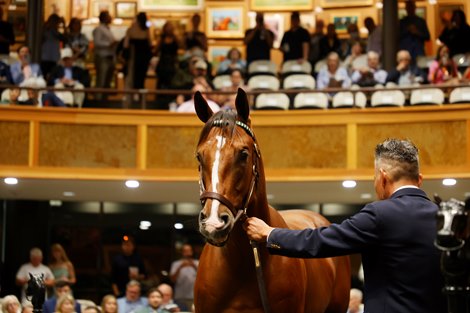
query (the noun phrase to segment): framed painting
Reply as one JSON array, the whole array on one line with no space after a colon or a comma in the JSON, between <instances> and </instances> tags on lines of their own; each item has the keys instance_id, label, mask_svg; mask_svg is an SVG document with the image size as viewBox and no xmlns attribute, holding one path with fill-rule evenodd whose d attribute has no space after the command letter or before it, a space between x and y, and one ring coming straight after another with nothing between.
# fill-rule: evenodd
<instances>
[{"instance_id":1,"label":"framed painting","mask_svg":"<svg viewBox=\"0 0 470 313\"><path fill-rule=\"evenodd\" d=\"M357 24L359 27L359 23L361 15L358 13L350 12L352 13L336 14L332 14L331 17L331 21L335 26L336 32L339 34L346 33L347 29L350 24Z\"/></svg>"},{"instance_id":2,"label":"framed painting","mask_svg":"<svg viewBox=\"0 0 470 313\"><path fill-rule=\"evenodd\" d=\"M192 11L199 10L203 9L203 0L139 0L139 8L142 10L158 10L158 11L162 10L183 11Z\"/></svg>"},{"instance_id":3,"label":"framed painting","mask_svg":"<svg viewBox=\"0 0 470 313\"><path fill-rule=\"evenodd\" d=\"M108 0L109 1L104 0L106 1L94 1L91 8L91 10L92 8L91 17L98 17L101 12L104 11L108 11L113 17L114 15L114 10L113 2Z\"/></svg>"},{"instance_id":4,"label":"framed painting","mask_svg":"<svg viewBox=\"0 0 470 313\"><path fill-rule=\"evenodd\" d=\"M244 37L245 27L245 11L243 6L236 6L232 7L224 6L218 6L214 7L206 7L206 36L213 38L240 38Z\"/></svg>"},{"instance_id":5,"label":"framed painting","mask_svg":"<svg viewBox=\"0 0 470 313\"><path fill-rule=\"evenodd\" d=\"M135 2L116 2L115 5L115 16L116 18L127 19L134 19L137 13L137 3Z\"/></svg>"},{"instance_id":6,"label":"framed painting","mask_svg":"<svg viewBox=\"0 0 470 313\"><path fill-rule=\"evenodd\" d=\"M273 48L280 48L280 43L284 34L284 15L280 13L265 13L264 16L264 20L266 27L274 33L274 39ZM254 28L256 25L256 13L252 12L248 13L249 19L249 28Z\"/></svg>"},{"instance_id":7,"label":"framed painting","mask_svg":"<svg viewBox=\"0 0 470 313\"><path fill-rule=\"evenodd\" d=\"M15 10L13 11L8 11L7 21L12 24L15 37L17 42L23 43L25 42L26 24L27 14L26 10Z\"/></svg>"},{"instance_id":8,"label":"framed painting","mask_svg":"<svg viewBox=\"0 0 470 313\"><path fill-rule=\"evenodd\" d=\"M465 7L463 3L438 3L437 6L435 21L436 29L436 37L438 37L442 32L446 26L451 25L451 21L452 15L454 10L461 10L465 12Z\"/></svg>"},{"instance_id":9,"label":"framed painting","mask_svg":"<svg viewBox=\"0 0 470 313\"><path fill-rule=\"evenodd\" d=\"M88 18L88 10L89 0L74 0L72 1L71 10L71 17L75 18L84 19Z\"/></svg>"},{"instance_id":10,"label":"framed painting","mask_svg":"<svg viewBox=\"0 0 470 313\"><path fill-rule=\"evenodd\" d=\"M422 18L425 19L426 19L426 7L422 6L423 7L417 6L415 12L417 16ZM398 14L398 16L399 20L407 16L406 9L402 7L399 7Z\"/></svg>"},{"instance_id":11,"label":"framed painting","mask_svg":"<svg viewBox=\"0 0 470 313\"><path fill-rule=\"evenodd\" d=\"M284 11L282 12L291 11L302 11L313 10L313 0L250 0L250 10L257 11L264 11L262 12L271 11Z\"/></svg>"},{"instance_id":12,"label":"framed painting","mask_svg":"<svg viewBox=\"0 0 470 313\"><path fill-rule=\"evenodd\" d=\"M374 1L372 0L320 0L319 3L320 7L325 8L335 8L354 7L365 6L369 6L373 5Z\"/></svg>"}]
</instances>

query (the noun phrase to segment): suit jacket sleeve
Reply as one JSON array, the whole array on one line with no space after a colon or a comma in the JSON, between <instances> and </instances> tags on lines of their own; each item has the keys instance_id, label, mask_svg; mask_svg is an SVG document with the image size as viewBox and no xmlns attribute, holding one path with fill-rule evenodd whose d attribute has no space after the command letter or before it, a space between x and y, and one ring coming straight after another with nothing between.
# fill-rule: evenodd
<instances>
[{"instance_id":1,"label":"suit jacket sleeve","mask_svg":"<svg viewBox=\"0 0 470 313\"><path fill-rule=\"evenodd\" d=\"M327 227L316 228L316 229L309 228L302 230L295 230L276 228L269 235L267 243L267 248L271 254L281 255L290 257L311 258L315 258L330 257L357 253L365 247L371 247L378 243L380 227L378 212L373 204L369 204L358 213L340 224L333 224Z\"/></svg>"}]
</instances>

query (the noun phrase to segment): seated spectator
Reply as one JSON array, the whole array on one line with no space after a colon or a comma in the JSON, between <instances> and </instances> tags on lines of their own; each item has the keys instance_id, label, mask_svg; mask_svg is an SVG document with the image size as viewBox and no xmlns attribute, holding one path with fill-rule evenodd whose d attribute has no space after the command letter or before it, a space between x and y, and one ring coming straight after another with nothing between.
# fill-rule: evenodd
<instances>
[{"instance_id":1,"label":"seated spectator","mask_svg":"<svg viewBox=\"0 0 470 313\"><path fill-rule=\"evenodd\" d=\"M129 313L141 307L146 306L148 302L146 297L141 297L141 284L136 280L132 280L127 283L126 288L125 296L117 299L118 313Z\"/></svg>"},{"instance_id":2,"label":"seated spectator","mask_svg":"<svg viewBox=\"0 0 470 313\"><path fill-rule=\"evenodd\" d=\"M459 74L457 66L453 59L449 55L449 48L445 45L443 45L438 48L436 59L432 61L429 67L428 78L429 83L436 84L457 84L459 81Z\"/></svg>"},{"instance_id":3,"label":"seated spectator","mask_svg":"<svg viewBox=\"0 0 470 313\"><path fill-rule=\"evenodd\" d=\"M149 290L147 294L148 300L148 305L140 308L135 311L135 313L155 313L153 312L161 313L165 313L180 312L179 307L175 304L163 304L163 294L159 291L157 287L154 287Z\"/></svg>"},{"instance_id":4,"label":"seated spectator","mask_svg":"<svg viewBox=\"0 0 470 313\"><path fill-rule=\"evenodd\" d=\"M31 304L24 304L22 308L21 313L33 313L33 305Z\"/></svg>"},{"instance_id":5,"label":"seated spectator","mask_svg":"<svg viewBox=\"0 0 470 313\"><path fill-rule=\"evenodd\" d=\"M379 68L379 55L376 51L371 51L367 53L367 66L357 70L353 73L351 79L353 83L357 84L362 87L370 87L374 86L378 84L385 84L387 76L387 72L384 70Z\"/></svg>"},{"instance_id":6,"label":"seated spectator","mask_svg":"<svg viewBox=\"0 0 470 313\"><path fill-rule=\"evenodd\" d=\"M396 68L391 70L388 74L386 82L392 82L400 86L407 86L415 84L420 84L426 81L424 73L416 66L411 64L411 57L410 53L406 50L401 50L397 52L397 64Z\"/></svg>"},{"instance_id":7,"label":"seated spectator","mask_svg":"<svg viewBox=\"0 0 470 313\"><path fill-rule=\"evenodd\" d=\"M246 68L246 61L242 59L241 58L241 53L237 48L233 48L228 51L226 59L220 63L219 68L218 66L217 74L227 74L231 72L232 70L237 69L244 72Z\"/></svg>"},{"instance_id":8,"label":"seated spectator","mask_svg":"<svg viewBox=\"0 0 470 313\"><path fill-rule=\"evenodd\" d=\"M61 63L54 67L51 72L49 77L48 85L53 86L56 88L68 88L77 90L80 90L90 86L90 76L87 70L74 65L73 53L72 49L67 47L61 50ZM66 99L63 95L63 91L57 91L56 94L61 100L68 105L82 107L86 95L82 92L73 92L73 102L69 103L70 100Z\"/></svg>"},{"instance_id":9,"label":"seated spectator","mask_svg":"<svg viewBox=\"0 0 470 313\"><path fill-rule=\"evenodd\" d=\"M179 309L180 310L185 311L190 310L183 305L185 304L177 303L175 302L173 296L173 289L170 285L163 283L159 285L158 285L157 289L160 291L163 297L162 304L166 307L173 307L176 305Z\"/></svg>"},{"instance_id":10,"label":"seated spectator","mask_svg":"<svg viewBox=\"0 0 470 313\"><path fill-rule=\"evenodd\" d=\"M231 94L221 94L217 99L217 103L221 103L222 109L235 109L235 102L236 94L239 88L241 88L248 92L249 87L244 84L244 80L243 76L242 71L238 69L235 69L231 71L230 77L232 85L221 88L220 91L229 92L234 92Z\"/></svg>"},{"instance_id":11,"label":"seated spectator","mask_svg":"<svg viewBox=\"0 0 470 313\"><path fill-rule=\"evenodd\" d=\"M101 304L101 312L104 313L117 313L118 311L117 300L115 296L111 294L108 294L103 297Z\"/></svg>"},{"instance_id":12,"label":"seated spectator","mask_svg":"<svg viewBox=\"0 0 470 313\"><path fill-rule=\"evenodd\" d=\"M22 46L17 50L18 56L19 61L12 64L10 68L12 79L14 84L19 85L25 80L32 77L42 77L42 73L39 64L30 62L30 57L29 48L26 46Z\"/></svg>"},{"instance_id":13,"label":"seated spectator","mask_svg":"<svg viewBox=\"0 0 470 313\"><path fill-rule=\"evenodd\" d=\"M8 295L3 298L1 308L2 306L2 312L5 313L20 313L21 311L21 307L20 303L18 299L15 295Z\"/></svg>"},{"instance_id":14,"label":"seated spectator","mask_svg":"<svg viewBox=\"0 0 470 313\"><path fill-rule=\"evenodd\" d=\"M208 104L214 113L219 111L220 110L220 106L216 103L208 98L204 93L205 92L210 91L213 89L209 89L205 86L200 84L195 84L193 88L191 90L193 94L193 96L196 91L200 91L208 103ZM178 105L176 112L183 113L196 113L194 105L194 95L191 99L184 102Z\"/></svg>"},{"instance_id":15,"label":"seated spectator","mask_svg":"<svg viewBox=\"0 0 470 313\"><path fill-rule=\"evenodd\" d=\"M2 85L9 85L13 84L13 80L11 74L9 65L1 61L0 62L0 92L1 92L5 89L1 88Z\"/></svg>"},{"instance_id":16,"label":"seated spectator","mask_svg":"<svg viewBox=\"0 0 470 313\"><path fill-rule=\"evenodd\" d=\"M362 313L364 312L363 299L363 294L361 290L354 288L353 287L350 291L350 297L348 309L347 313Z\"/></svg>"},{"instance_id":17,"label":"seated spectator","mask_svg":"<svg viewBox=\"0 0 470 313\"><path fill-rule=\"evenodd\" d=\"M54 295L46 300L43 305L43 313L52 313L56 311L56 307L58 303L58 299L59 299L65 295L71 295L72 291L71 286L69 282L62 280L58 280L54 287ZM74 310L76 313L80 313L81 312L81 308L79 303L74 301Z\"/></svg>"},{"instance_id":18,"label":"seated spectator","mask_svg":"<svg viewBox=\"0 0 470 313\"><path fill-rule=\"evenodd\" d=\"M318 74L317 81L317 89L334 88L347 88L351 86L351 81L345 68L339 66L340 63L339 56L336 52L331 52L327 58L327 62L326 66L321 69Z\"/></svg>"},{"instance_id":19,"label":"seated spectator","mask_svg":"<svg viewBox=\"0 0 470 313\"><path fill-rule=\"evenodd\" d=\"M57 304L55 310L56 313L76 313L75 310L75 306L76 302L74 298L70 293L67 293L63 295L57 300Z\"/></svg>"},{"instance_id":20,"label":"seated spectator","mask_svg":"<svg viewBox=\"0 0 470 313\"><path fill-rule=\"evenodd\" d=\"M349 76L350 75L355 71L360 69L354 67L353 63L358 57L363 55L363 48L360 42L358 41L357 41L352 44L351 48L351 52L345 59L342 66L346 68L348 72Z\"/></svg>"},{"instance_id":21,"label":"seated spectator","mask_svg":"<svg viewBox=\"0 0 470 313\"><path fill-rule=\"evenodd\" d=\"M59 98L51 91L45 92L37 89L46 87L46 83L42 77L35 78L31 77L23 82L19 87L24 87L28 88L26 91L27 98L22 98L23 91L20 95L19 102L18 104L38 106L47 106L66 107L65 103ZM72 99L72 95L70 92L70 99Z\"/></svg>"},{"instance_id":22,"label":"seated spectator","mask_svg":"<svg viewBox=\"0 0 470 313\"><path fill-rule=\"evenodd\" d=\"M21 91L19 87L17 88L9 88L2 92L1 104L11 104L13 105L20 104L19 101Z\"/></svg>"}]
</instances>

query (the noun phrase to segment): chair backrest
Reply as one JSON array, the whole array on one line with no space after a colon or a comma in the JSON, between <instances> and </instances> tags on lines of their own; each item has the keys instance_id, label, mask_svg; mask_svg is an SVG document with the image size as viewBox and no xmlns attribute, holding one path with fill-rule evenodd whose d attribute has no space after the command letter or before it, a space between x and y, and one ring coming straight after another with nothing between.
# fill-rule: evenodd
<instances>
[{"instance_id":1,"label":"chair backrest","mask_svg":"<svg viewBox=\"0 0 470 313\"><path fill-rule=\"evenodd\" d=\"M347 107L353 107L355 103L355 98L353 93L348 91L342 91L344 92L339 92L334 95L332 101L332 107L334 108Z\"/></svg>"},{"instance_id":2,"label":"chair backrest","mask_svg":"<svg viewBox=\"0 0 470 313\"><path fill-rule=\"evenodd\" d=\"M257 96L255 102L255 109L264 109L283 110L287 110L289 109L290 101L289 97L285 94L283 93L262 93Z\"/></svg>"},{"instance_id":3,"label":"chair backrest","mask_svg":"<svg viewBox=\"0 0 470 313\"><path fill-rule=\"evenodd\" d=\"M80 307L82 311L86 308L89 307L95 307L96 305L93 301L86 299L76 299L76 302L80 304Z\"/></svg>"},{"instance_id":4,"label":"chair backrest","mask_svg":"<svg viewBox=\"0 0 470 313\"><path fill-rule=\"evenodd\" d=\"M435 58L434 56L417 56L416 60L416 64L418 68L423 69L428 69L431 63Z\"/></svg>"},{"instance_id":5,"label":"chair backrest","mask_svg":"<svg viewBox=\"0 0 470 313\"><path fill-rule=\"evenodd\" d=\"M315 89L315 79L309 74L294 74L288 76L284 79L283 86L284 89Z\"/></svg>"},{"instance_id":6,"label":"chair backrest","mask_svg":"<svg viewBox=\"0 0 470 313\"><path fill-rule=\"evenodd\" d=\"M367 67L368 65L367 58L367 54L363 54L357 57L353 60L352 65L353 69L358 69L363 67Z\"/></svg>"},{"instance_id":7,"label":"chair backrest","mask_svg":"<svg viewBox=\"0 0 470 313\"><path fill-rule=\"evenodd\" d=\"M273 62L269 60L257 60L251 62L248 67L248 74L250 77L256 75L267 75L265 74L273 75L277 75L277 65Z\"/></svg>"},{"instance_id":8,"label":"chair backrest","mask_svg":"<svg viewBox=\"0 0 470 313\"><path fill-rule=\"evenodd\" d=\"M438 88L430 88L428 89L416 89L412 90L410 100L410 104L413 105L423 105L430 104L439 105L444 103L444 94L442 90Z\"/></svg>"},{"instance_id":9,"label":"chair backrest","mask_svg":"<svg viewBox=\"0 0 470 313\"><path fill-rule=\"evenodd\" d=\"M258 75L251 77L248 81L248 86L250 90L277 90L280 88L280 84L279 79L273 76L269 75Z\"/></svg>"},{"instance_id":10,"label":"chair backrest","mask_svg":"<svg viewBox=\"0 0 470 313\"><path fill-rule=\"evenodd\" d=\"M306 92L304 93L300 93L295 96L293 105L294 109L311 109L316 108L327 109L329 100L326 94L321 92Z\"/></svg>"},{"instance_id":11,"label":"chair backrest","mask_svg":"<svg viewBox=\"0 0 470 313\"><path fill-rule=\"evenodd\" d=\"M449 96L449 103L470 103L470 87L457 87L452 90Z\"/></svg>"},{"instance_id":12,"label":"chair backrest","mask_svg":"<svg viewBox=\"0 0 470 313\"><path fill-rule=\"evenodd\" d=\"M388 106L403 106L405 102L405 96L403 92L399 90L380 90L374 92L371 97L371 107Z\"/></svg>"},{"instance_id":13,"label":"chair backrest","mask_svg":"<svg viewBox=\"0 0 470 313\"><path fill-rule=\"evenodd\" d=\"M312 70L312 67L310 63L306 61L300 63L296 60L290 60L283 63L281 69L281 74L285 76L286 75L288 75L296 73L303 73L310 74Z\"/></svg>"},{"instance_id":14,"label":"chair backrest","mask_svg":"<svg viewBox=\"0 0 470 313\"><path fill-rule=\"evenodd\" d=\"M229 87L232 85L232 81L231 80L230 75L226 74L222 75L220 75L216 76L213 80L213 82L215 89L219 90L225 87Z\"/></svg>"},{"instance_id":15,"label":"chair backrest","mask_svg":"<svg viewBox=\"0 0 470 313\"><path fill-rule=\"evenodd\" d=\"M394 82L390 82L392 81L388 82L385 84L386 89L387 88L397 88L398 86L399 85Z\"/></svg>"},{"instance_id":16,"label":"chair backrest","mask_svg":"<svg viewBox=\"0 0 470 313\"><path fill-rule=\"evenodd\" d=\"M316 62L314 68L314 72L317 73L322 69L322 67L326 66L327 62L327 59L325 58Z\"/></svg>"},{"instance_id":17,"label":"chair backrest","mask_svg":"<svg viewBox=\"0 0 470 313\"><path fill-rule=\"evenodd\" d=\"M360 92L355 92L355 106L361 108L365 108L367 104L367 97L365 94L365 93L358 91Z\"/></svg>"}]
</instances>

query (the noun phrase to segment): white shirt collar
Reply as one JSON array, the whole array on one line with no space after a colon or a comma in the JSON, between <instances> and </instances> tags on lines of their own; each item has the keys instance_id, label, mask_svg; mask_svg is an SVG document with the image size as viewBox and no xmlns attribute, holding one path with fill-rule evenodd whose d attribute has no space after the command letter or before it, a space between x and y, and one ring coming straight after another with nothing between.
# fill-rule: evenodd
<instances>
[{"instance_id":1,"label":"white shirt collar","mask_svg":"<svg viewBox=\"0 0 470 313\"><path fill-rule=\"evenodd\" d=\"M403 186L402 186L393 191L393 193L392 194L402 189L409 188L413 188L418 189L420 188L414 185L405 185Z\"/></svg>"}]
</instances>

